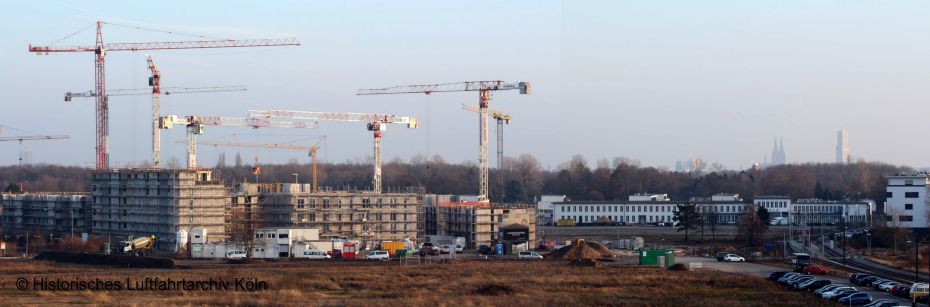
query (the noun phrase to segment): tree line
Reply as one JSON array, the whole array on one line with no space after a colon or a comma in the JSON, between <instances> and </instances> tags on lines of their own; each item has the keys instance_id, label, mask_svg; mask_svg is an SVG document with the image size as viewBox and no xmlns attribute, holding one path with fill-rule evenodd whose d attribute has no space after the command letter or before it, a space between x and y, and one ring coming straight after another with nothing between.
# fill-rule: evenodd
<instances>
[{"instance_id":1,"label":"tree line","mask_svg":"<svg viewBox=\"0 0 930 307\"><path fill-rule=\"evenodd\" d=\"M572 200L624 200L634 193L668 193L673 200L687 200L693 197L705 197L719 193L738 193L745 198L751 198L755 195L784 195L796 198L819 198L828 200L869 198L881 202L885 194L885 176L914 170L908 167L876 162L858 162L849 164L823 163L790 164L763 168L754 167L746 170L725 170L716 167L711 171L689 172L674 172L666 169L640 165L638 161L625 158L598 161L593 165L579 155L551 170L543 169L539 161L530 154L506 158L504 170L490 169L490 198L495 201L501 198L510 203L534 203L542 195L563 195ZM473 195L477 193L478 169L476 162L448 163L437 155L430 157L418 155L407 161L397 159L384 163L382 172L385 191L409 187L423 187L427 193ZM0 167L0 187L15 193L19 187L28 192L85 192L89 190L89 168L41 164ZM349 161L341 163L323 163L319 164L318 181L320 186L341 189L367 189L371 187L372 165L367 161ZM295 178L302 183L310 183L310 164L293 161L285 164L260 164L259 182L294 182ZM236 165L216 165L217 176L230 185L241 182L255 182L254 167L237 161Z\"/></svg>"}]
</instances>

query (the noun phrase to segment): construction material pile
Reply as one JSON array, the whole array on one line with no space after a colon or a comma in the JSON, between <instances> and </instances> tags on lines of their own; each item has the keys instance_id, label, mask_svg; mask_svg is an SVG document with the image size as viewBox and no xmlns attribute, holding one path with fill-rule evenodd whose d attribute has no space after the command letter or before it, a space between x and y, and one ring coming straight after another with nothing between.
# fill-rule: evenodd
<instances>
[{"instance_id":1,"label":"construction material pile","mask_svg":"<svg viewBox=\"0 0 930 307\"><path fill-rule=\"evenodd\" d=\"M561 248L549 253L549 258L562 260L583 259L596 259L608 257L612 257L613 253L602 244L595 242L589 242L579 239L572 244Z\"/></svg>"}]
</instances>

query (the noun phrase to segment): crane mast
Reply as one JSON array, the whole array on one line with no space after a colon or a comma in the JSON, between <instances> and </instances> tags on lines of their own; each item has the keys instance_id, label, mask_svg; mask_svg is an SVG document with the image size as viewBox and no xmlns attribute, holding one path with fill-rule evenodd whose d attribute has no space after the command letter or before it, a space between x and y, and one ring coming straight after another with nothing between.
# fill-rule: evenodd
<instances>
[{"instance_id":1,"label":"crane mast","mask_svg":"<svg viewBox=\"0 0 930 307\"><path fill-rule=\"evenodd\" d=\"M528 94L532 91L530 84L526 82L482 81L471 81L467 82L422 85L415 85L399 86L376 89L359 89L356 95L375 95L416 93L431 94L435 92L452 92L479 91L479 196L479 201L488 202L489 189L488 176L488 109L492 91L505 90L519 90L520 94Z\"/></svg>"},{"instance_id":2,"label":"crane mast","mask_svg":"<svg viewBox=\"0 0 930 307\"><path fill-rule=\"evenodd\" d=\"M387 124L400 124L405 125L409 128L417 128L419 125L417 119L413 117L404 117L388 114L357 113L345 112L317 112L301 111L279 110L249 110L248 115L267 118L287 118L322 121L351 122L367 122L367 130L373 132L373 164L372 191L375 193L382 193L382 132L386 130Z\"/></svg>"},{"instance_id":3,"label":"crane mast","mask_svg":"<svg viewBox=\"0 0 930 307\"><path fill-rule=\"evenodd\" d=\"M151 75L148 85L152 87L152 112L151 116L152 132L152 161L155 169L160 167L160 159L161 145L160 130L158 124L158 118L160 115L160 95L161 91L160 82L160 72L151 56L147 54L146 59Z\"/></svg>"},{"instance_id":4,"label":"crane mast","mask_svg":"<svg viewBox=\"0 0 930 307\"><path fill-rule=\"evenodd\" d=\"M257 148L292 150L304 150L308 152L308 155L311 159L312 191L313 192L318 192L317 179L318 175L317 168L317 152L320 147L319 144L325 140L326 136L322 136L313 146L303 146L284 144L258 144L250 143L228 142L199 141L195 143L201 145L225 146L234 147ZM183 141L177 141L180 143L186 143Z\"/></svg>"},{"instance_id":5,"label":"crane mast","mask_svg":"<svg viewBox=\"0 0 930 307\"><path fill-rule=\"evenodd\" d=\"M109 167L108 124L108 99L105 78L105 58L107 53L113 51L167 50L182 49L251 47L268 46L300 46L299 42L293 38L281 39L219 40L184 41L162 42L148 42L114 43L104 44L102 32L103 21L96 21L96 39L94 47L82 46L28 46L29 52L44 55L52 53L95 52L95 90L97 94L95 98L95 130L96 134L95 157L97 170L104 170Z\"/></svg>"},{"instance_id":6,"label":"crane mast","mask_svg":"<svg viewBox=\"0 0 930 307\"><path fill-rule=\"evenodd\" d=\"M285 128L308 129L316 129L318 125L314 122L293 122L273 121L266 119L251 117L240 118L236 117L204 116L191 116L181 117L173 115L159 117L159 129L171 129L176 125L185 127L187 134L187 168L192 169L197 168L196 157L197 147L196 135L200 135L204 134L204 126L223 126L261 128Z\"/></svg>"}]
</instances>

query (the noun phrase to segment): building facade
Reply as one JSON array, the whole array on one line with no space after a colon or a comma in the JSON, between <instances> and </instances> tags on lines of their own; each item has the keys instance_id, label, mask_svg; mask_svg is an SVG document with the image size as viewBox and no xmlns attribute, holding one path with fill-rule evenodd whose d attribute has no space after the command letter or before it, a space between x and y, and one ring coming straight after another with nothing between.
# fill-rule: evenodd
<instances>
[{"instance_id":1,"label":"building facade","mask_svg":"<svg viewBox=\"0 0 930 307\"><path fill-rule=\"evenodd\" d=\"M213 179L211 170L163 169L112 169L92 172L91 183L91 232L113 236L113 240L124 240L130 237L149 236L156 235L156 248L163 250L180 250L178 232L190 233L193 228L206 228L210 236L206 241L215 242L226 240L225 225L226 206L229 199L227 188L219 181Z\"/></svg>"},{"instance_id":2,"label":"building facade","mask_svg":"<svg viewBox=\"0 0 930 307\"><path fill-rule=\"evenodd\" d=\"M564 202L566 199L565 195L542 195L537 203L536 209L537 215L537 223L540 225L551 225L554 223L553 216L553 203L558 202Z\"/></svg>"},{"instance_id":3,"label":"building facade","mask_svg":"<svg viewBox=\"0 0 930 307\"><path fill-rule=\"evenodd\" d=\"M536 233L537 215L535 206L503 206L480 202L446 202L435 205L420 207L423 222L420 234L420 239L430 235L456 236L466 238L466 244L465 248L474 249L481 245L492 246L496 243L505 241L516 244L526 243L529 248L533 248L537 243Z\"/></svg>"},{"instance_id":4,"label":"building facade","mask_svg":"<svg viewBox=\"0 0 930 307\"><path fill-rule=\"evenodd\" d=\"M872 204L864 201L828 201L817 199L798 199L791 205L791 216L789 220L792 224L799 225L838 225L844 223L851 225L867 225L871 219Z\"/></svg>"},{"instance_id":5,"label":"building facade","mask_svg":"<svg viewBox=\"0 0 930 307\"><path fill-rule=\"evenodd\" d=\"M703 215L715 215L717 224L735 224L746 211L748 203L743 201L735 194L726 194L716 195L708 199L694 199L687 201L671 201L666 194L631 195L629 201L570 201L554 203L553 217L556 221L562 219L573 220L578 224L587 224L608 222L613 223L636 224L648 224L673 223L673 216L679 205L695 204L697 211Z\"/></svg>"},{"instance_id":6,"label":"building facade","mask_svg":"<svg viewBox=\"0 0 930 307\"><path fill-rule=\"evenodd\" d=\"M917 174L903 174L887 177L885 212L889 219L886 224L890 227L919 228L928 228L928 207L927 198L928 186L930 186L930 179L926 173L919 173Z\"/></svg>"},{"instance_id":7,"label":"building facade","mask_svg":"<svg viewBox=\"0 0 930 307\"><path fill-rule=\"evenodd\" d=\"M850 159L848 143L848 133L844 129L837 132L836 160L836 163L844 164L848 164Z\"/></svg>"},{"instance_id":8,"label":"building facade","mask_svg":"<svg viewBox=\"0 0 930 307\"><path fill-rule=\"evenodd\" d=\"M418 208L422 201L419 193L373 193L369 191L324 191L312 192L309 184L279 184L242 184L231 200L231 208L244 208L243 204L248 204L249 213L260 227L295 227L319 229L321 237L355 239L365 241L381 241L411 239L417 238Z\"/></svg>"},{"instance_id":9,"label":"building facade","mask_svg":"<svg viewBox=\"0 0 930 307\"><path fill-rule=\"evenodd\" d=\"M76 237L80 237L82 233L90 232L89 222L90 220L89 197L87 193L62 193L17 194L2 193L2 206L0 206L3 236L9 239L30 233L30 235L39 234L45 235L46 240L50 234L52 238L58 238L73 234Z\"/></svg>"},{"instance_id":10,"label":"building facade","mask_svg":"<svg viewBox=\"0 0 930 307\"><path fill-rule=\"evenodd\" d=\"M783 217L790 219L791 214L792 202L791 198L788 196L756 196L753 200L753 204L760 208L765 208L769 213L770 218Z\"/></svg>"}]
</instances>

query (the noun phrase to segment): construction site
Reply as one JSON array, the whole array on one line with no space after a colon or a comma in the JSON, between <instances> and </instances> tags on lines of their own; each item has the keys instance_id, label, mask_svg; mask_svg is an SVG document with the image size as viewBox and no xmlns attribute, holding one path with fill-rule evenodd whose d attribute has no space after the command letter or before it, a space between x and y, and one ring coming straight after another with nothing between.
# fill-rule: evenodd
<instances>
[{"instance_id":1,"label":"construction site","mask_svg":"<svg viewBox=\"0 0 930 307\"><path fill-rule=\"evenodd\" d=\"M91 29L96 29L96 41L91 45L69 46L28 46L28 52L40 55L86 54L94 58L94 89L87 91L64 91L66 103L86 98L94 101L94 170L88 172L89 193L48 193L20 190L4 193L2 206L3 236L5 241L30 240L32 234L40 233L52 240L59 238L105 238L108 252L116 242L128 242L136 238L154 238L154 250L175 254L186 249L194 232L205 234L202 243L241 242L262 227L296 227L317 229L321 238L333 240L352 240L375 247L384 241L422 241L426 235L458 236L466 238L470 249L506 241L532 246L535 242L535 209L527 205L492 202L489 198L489 127L494 119L497 125L497 168L503 168L503 125L510 123L511 115L489 108L492 92L532 93L529 82L481 81L399 86L360 90L346 95L367 96L410 94L428 95L449 92L472 92L477 94L477 106L463 106L464 110L478 114L478 183L474 201L434 202L429 200L460 198L456 195L435 195L421 187L400 187L384 193L382 145L386 128L393 125L415 130L422 125L416 117L377 113L269 109L225 110L228 115L162 114L161 99L166 95L247 91L246 86L162 87L162 73L153 55L145 55L148 88L110 89L107 84L107 55L117 52L230 48L297 47L302 45L296 38L199 40L151 42L111 43L104 40L107 27L122 27L158 31L154 29L97 21ZM361 188L332 188L318 178L318 154L325 136L318 137L314 144L254 143L202 140L207 130L232 128L273 129L295 129L299 131L324 131L328 125L353 124L371 133L371 177L369 186ZM310 183L300 183L295 173L295 183L260 182L261 166L255 161L253 182L225 183L221 174L198 163L198 145L246 148L253 150L287 150L303 152L310 158ZM110 158L110 131L123 128L111 125L109 98L118 96L149 96L152 110L143 120L150 122L151 158L144 167L113 168ZM186 162L184 167L165 166L163 157L162 130L184 128ZM42 135L24 132L14 136L0 135L0 141L17 141L20 145L20 164L23 159L23 142L68 139L68 135ZM75 150L78 155L91 153L89 145L86 152Z\"/></svg>"}]
</instances>

